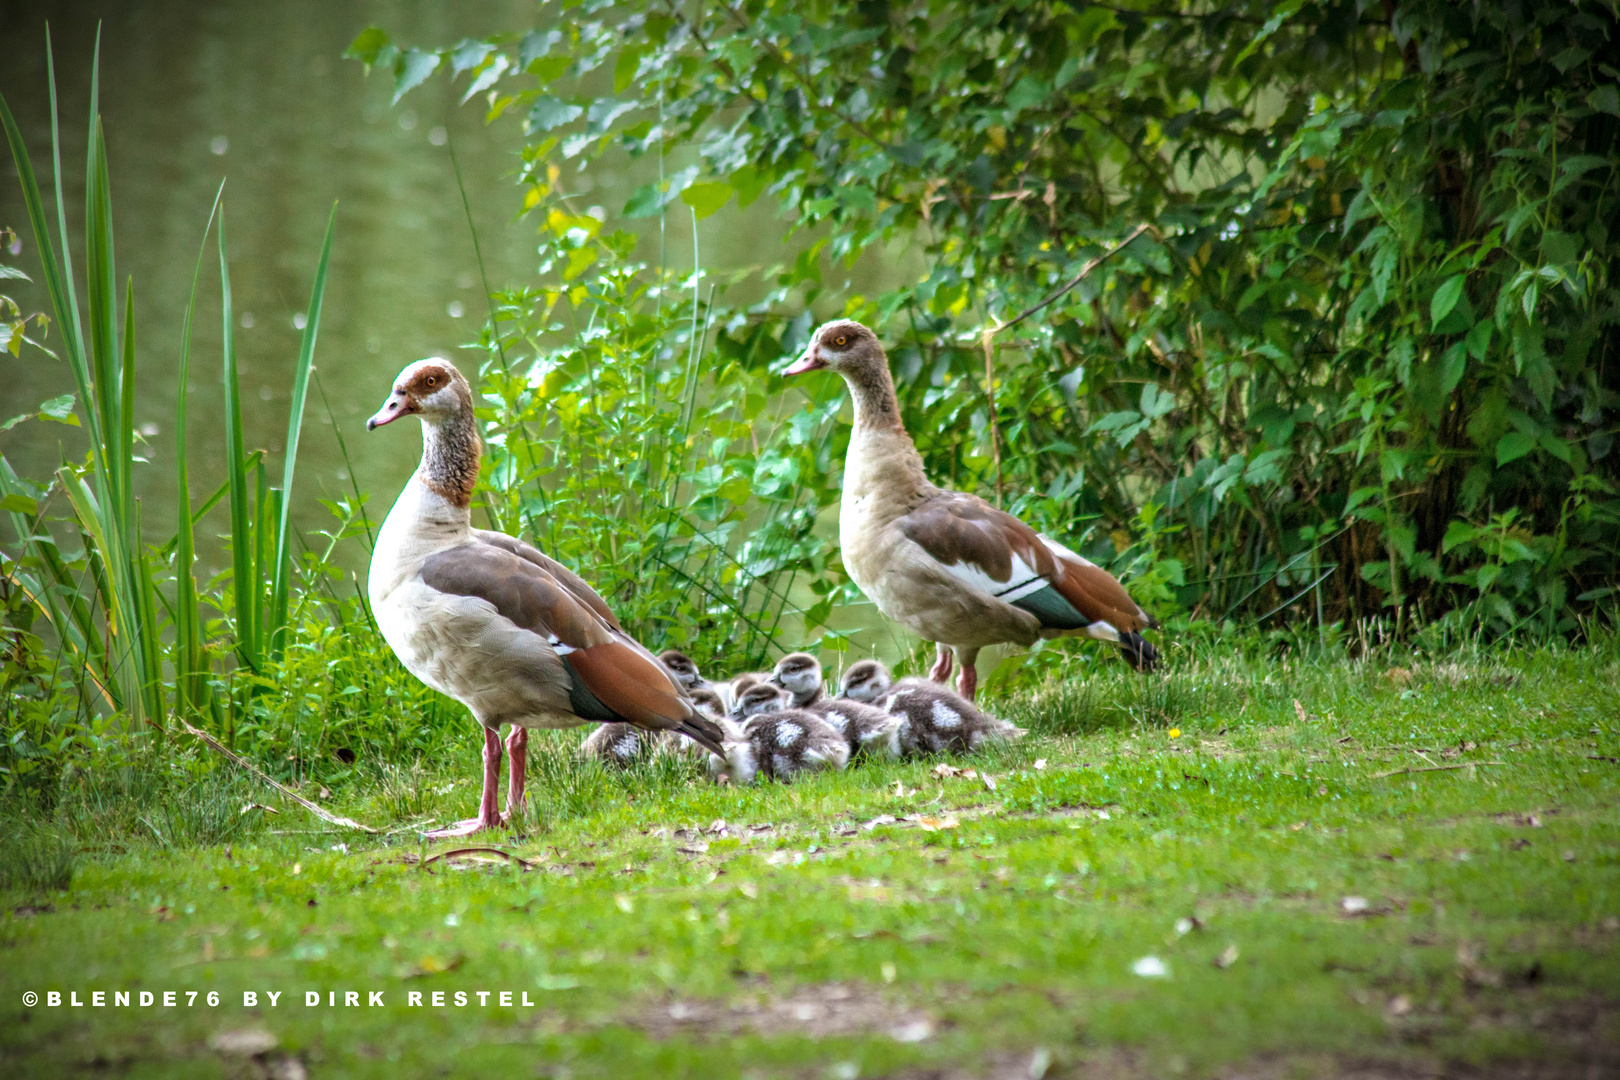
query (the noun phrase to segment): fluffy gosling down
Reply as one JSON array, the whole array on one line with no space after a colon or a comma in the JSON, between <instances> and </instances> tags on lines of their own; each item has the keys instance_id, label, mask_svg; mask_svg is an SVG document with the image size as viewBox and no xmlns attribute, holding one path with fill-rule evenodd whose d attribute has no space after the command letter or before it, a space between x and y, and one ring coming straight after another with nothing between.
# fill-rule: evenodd
<instances>
[{"instance_id":1,"label":"fluffy gosling down","mask_svg":"<svg viewBox=\"0 0 1620 1080\"><path fill-rule=\"evenodd\" d=\"M750 783L762 776L786 782L816 771L841 770L849 763L850 747L844 736L814 712L786 707L791 699L780 688L762 682L745 690L722 723L724 756L710 754L710 771L716 778L727 775L734 784Z\"/></svg>"},{"instance_id":2,"label":"fluffy gosling down","mask_svg":"<svg viewBox=\"0 0 1620 1080\"><path fill-rule=\"evenodd\" d=\"M864 702L827 696L824 688L822 667L816 658L807 653L793 653L780 659L768 683L785 689L791 696L794 707L816 713L845 737L852 757L863 753L891 757L900 757L902 719Z\"/></svg>"},{"instance_id":3,"label":"fluffy gosling down","mask_svg":"<svg viewBox=\"0 0 1620 1080\"><path fill-rule=\"evenodd\" d=\"M964 698L929 680L905 679L895 682L886 666L874 659L855 663L844 673L839 697L870 704L903 721L898 733L899 748L905 756L951 752L973 752L987 743L1021 738L1026 730L985 713Z\"/></svg>"}]
</instances>

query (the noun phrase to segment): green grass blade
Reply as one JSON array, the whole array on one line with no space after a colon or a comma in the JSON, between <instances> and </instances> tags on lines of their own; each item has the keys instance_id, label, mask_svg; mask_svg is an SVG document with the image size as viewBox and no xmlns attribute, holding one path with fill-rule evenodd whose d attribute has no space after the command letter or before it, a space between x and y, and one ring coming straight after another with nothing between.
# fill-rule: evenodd
<instances>
[{"instance_id":1,"label":"green grass blade","mask_svg":"<svg viewBox=\"0 0 1620 1080\"><path fill-rule=\"evenodd\" d=\"M183 319L178 367L175 447L177 495L175 558L176 599L174 617L176 632L174 660L176 680L176 707L182 716L196 715L203 707L207 694L207 666L205 662L202 621L197 587L194 575L195 553L195 525L189 489L187 408L191 334L207 239L219 210L224 186L221 182L200 245L187 305Z\"/></svg>"},{"instance_id":2,"label":"green grass blade","mask_svg":"<svg viewBox=\"0 0 1620 1080\"><path fill-rule=\"evenodd\" d=\"M222 287L222 339L227 468L230 502L232 571L236 628L236 646L239 659L253 671L260 670L260 656L256 634L256 581L253 537L251 527L247 461L244 449L237 364L233 332L233 312L227 254L226 217L221 207L216 235Z\"/></svg>"},{"instance_id":3,"label":"green grass blade","mask_svg":"<svg viewBox=\"0 0 1620 1080\"><path fill-rule=\"evenodd\" d=\"M267 634L270 654L273 658L281 656L288 611L291 567L289 543L291 497L306 397L324 296L335 229L336 202L329 218L307 312L295 375L288 424L281 490L281 504L276 536L272 589Z\"/></svg>"}]
</instances>

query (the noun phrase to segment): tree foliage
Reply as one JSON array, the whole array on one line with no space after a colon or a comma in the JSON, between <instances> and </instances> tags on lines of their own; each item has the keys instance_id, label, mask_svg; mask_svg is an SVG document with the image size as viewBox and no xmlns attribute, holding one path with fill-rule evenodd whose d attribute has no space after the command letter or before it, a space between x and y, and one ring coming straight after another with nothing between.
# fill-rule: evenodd
<instances>
[{"instance_id":1,"label":"tree foliage","mask_svg":"<svg viewBox=\"0 0 1620 1080\"><path fill-rule=\"evenodd\" d=\"M1612 592L1620 516L1614 436L1620 393L1615 266L1620 75L1611 64L1617 13L1612 3L1277 2L957 3L868 0L565 3L536 27L481 41L401 49L375 27L358 37L350 54L395 73L396 97L441 71L498 117L522 121L525 206L542 215L568 205L566 171L604 168L608 150L667 155L694 150L701 164L637 191L622 210L626 218L774 198L805 254L773 271L767 303L714 317L713 348L761 369L803 341L806 308L864 319L889 343L906 420L935 476L987 493L1051 531L1086 539L1086 553L1139 574L1139 588L1205 617L1449 618L1459 626L1561 633ZM877 297L832 295L820 285L824 265L908 247L923 255L924 276ZM607 290L568 291L595 256L549 261L559 285L532 302L589 310ZM836 497L836 445L797 479L823 503ZM1144 223L1149 229L1035 316L1013 323Z\"/></svg>"}]
</instances>

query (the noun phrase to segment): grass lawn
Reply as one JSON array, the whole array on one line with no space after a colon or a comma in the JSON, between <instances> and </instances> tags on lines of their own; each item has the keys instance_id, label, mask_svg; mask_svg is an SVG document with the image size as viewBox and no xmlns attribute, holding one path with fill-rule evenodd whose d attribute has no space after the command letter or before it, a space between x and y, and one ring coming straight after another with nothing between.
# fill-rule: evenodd
<instances>
[{"instance_id":1,"label":"grass lawn","mask_svg":"<svg viewBox=\"0 0 1620 1080\"><path fill-rule=\"evenodd\" d=\"M336 792L331 808L386 830L377 838L331 829L259 788L250 797L280 807L228 846L170 847L152 838L86 846L70 889L0 893L0 1075L31 1076L1082 1077L1427 1075L1589 1077L1620 1075L1620 665L1612 639L1585 651L1490 653L1455 662L1282 664L1183 654L1164 677L1141 680L1114 663L991 706L1033 729L1025 741L971 760L864 765L796 785L720 788L673 760L612 776L571 756L578 733L541 737L531 765L536 805L523 833L488 839L528 865L489 854L439 858L416 837L422 819L462 816L475 808L477 743L470 721L459 759ZM86 1004L45 1005L50 990Z\"/></svg>"}]
</instances>

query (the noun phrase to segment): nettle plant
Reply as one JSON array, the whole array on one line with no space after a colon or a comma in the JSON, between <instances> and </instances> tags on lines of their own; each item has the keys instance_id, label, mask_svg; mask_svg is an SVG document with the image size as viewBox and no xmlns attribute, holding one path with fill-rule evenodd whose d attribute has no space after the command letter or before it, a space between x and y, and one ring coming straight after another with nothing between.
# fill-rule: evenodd
<instances>
[{"instance_id":1,"label":"nettle plant","mask_svg":"<svg viewBox=\"0 0 1620 1080\"><path fill-rule=\"evenodd\" d=\"M596 218L553 206L544 211L540 245L542 288L494 293L493 334L486 327L480 414L489 450L482 501L497 527L531 536L552 555L588 572L621 619L648 643L685 648L700 661L760 665L827 620L831 601L807 604L794 584L828 595L827 552L809 536L818 511L838 494L827 487L826 408L799 412L770 385L767 364L781 357L783 324L721 308L699 265L685 278L631 261L637 237L623 230L605 234ZM530 190L555 191L557 175ZM839 645L841 636L828 630L825 643Z\"/></svg>"},{"instance_id":2,"label":"nettle plant","mask_svg":"<svg viewBox=\"0 0 1620 1080\"><path fill-rule=\"evenodd\" d=\"M755 378L780 351L750 345L820 298L822 266L905 247L921 256L925 274L878 297L831 297L890 342L905 419L934 475L983 492L1130 575L1147 601L1208 618L1445 621L1461 631L1565 633L1612 598L1620 509L1616 496L1616 138L1620 123L1612 9L1580 2L1527 5L1325 2L1078 4L1025 0L982 5L763 0L703 4L562 2L535 29L434 48L400 48L375 27L357 37L350 54L394 72L396 98L442 70L498 117L521 120L527 205L540 214L562 205L561 170L605 168L604 153L687 155L700 165L638 190L622 210L630 218L680 203L700 214L769 194L805 250L770 276L776 291L756 310L713 319L712 348ZM562 290L589 261L581 245L554 266ZM681 379L678 351L666 348L657 378ZM1083 267L1129 236L1132 241L1081 281ZM513 324L535 310L528 298L502 313ZM824 473L797 478L828 492Z\"/></svg>"}]
</instances>

